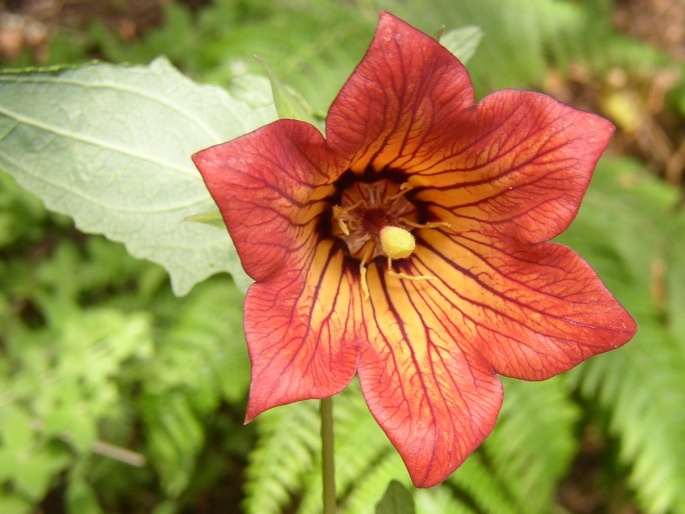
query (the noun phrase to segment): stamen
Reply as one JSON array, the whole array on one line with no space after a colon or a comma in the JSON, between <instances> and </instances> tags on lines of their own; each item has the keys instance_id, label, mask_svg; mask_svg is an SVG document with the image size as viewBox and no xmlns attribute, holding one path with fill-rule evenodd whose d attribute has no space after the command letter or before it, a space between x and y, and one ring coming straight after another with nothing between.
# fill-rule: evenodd
<instances>
[{"instance_id":1,"label":"stamen","mask_svg":"<svg viewBox=\"0 0 685 514\"><path fill-rule=\"evenodd\" d=\"M371 247L367 247L362 258L360 262L360 279L362 291L364 298L364 300L368 300L370 296L366 275L367 275L367 269L366 267L368 259L371 253L370 248Z\"/></svg>"},{"instance_id":2,"label":"stamen","mask_svg":"<svg viewBox=\"0 0 685 514\"><path fill-rule=\"evenodd\" d=\"M403 182L399 187L399 192L396 193L387 197L387 200L392 201L403 196L414 188L413 187L409 182Z\"/></svg>"},{"instance_id":3,"label":"stamen","mask_svg":"<svg viewBox=\"0 0 685 514\"><path fill-rule=\"evenodd\" d=\"M417 222L417 207L405 196L415 188L409 182L397 183L384 178L375 182L356 182L342 192L339 204L332 207L331 225L332 235L341 239L347 246L350 258L358 260L360 286L363 299L370 300L370 289L368 281L368 266L380 257L389 259L385 277L392 277L403 280L433 280L437 277L425 275L415 275L393 270L393 260L407 259L412 256L416 248L416 241L412 232L416 229L431 229L450 227L450 223L437 221L422 224ZM380 273L382 265L377 268Z\"/></svg>"},{"instance_id":4,"label":"stamen","mask_svg":"<svg viewBox=\"0 0 685 514\"><path fill-rule=\"evenodd\" d=\"M422 229L427 228L438 228L440 227L451 228L451 224L448 222L441 222L443 221L435 222L429 222L422 224L417 223L412 221L405 218L400 218L400 221L405 224L414 228Z\"/></svg>"},{"instance_id":5,"label":"stamen","mask_svg":"<svg viewBox=\"0 0 685 514\"><path fill-rule=\"evenodd\" d=\"M423 275L410 275L401 272L397 272L392 269L392 259L388 256L388 269L387 274L390 276L401 279L412 280L434 280L438 277L433 276Z\"/></svg>"},{"instance_id":6,"label":"stamen","mask_svg":"<svg viewBox=\"0 0 685 514\"><path fill-rule=\"evenodd\" d=\"M333 207L333 217L337 222L337 223L344 235L349 236L350 233L345 220L346 210L341 207L337 205Z\"/></svg>"},{"instance_id":7,"label":"stamen","mask_svg":"<svg viewBox=\"0 0 685 514\"><path fill-rule=\"evenodd\" d=\"M364 200L360 200L351 206L344 208L338 205L333 206L333 217L337 222L340 228L344 235L349 236L350 232L349 228L347 224L350 220L348 219L347 214L357 208L364 204L365 204Z\"/></svg>"}]
</instances>

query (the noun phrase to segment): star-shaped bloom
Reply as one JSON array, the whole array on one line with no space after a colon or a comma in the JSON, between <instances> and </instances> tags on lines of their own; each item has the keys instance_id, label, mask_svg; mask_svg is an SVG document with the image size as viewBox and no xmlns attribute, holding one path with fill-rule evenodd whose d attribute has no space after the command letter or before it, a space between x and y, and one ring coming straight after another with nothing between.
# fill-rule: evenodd
<instances>
[{"instance_id":1,"label":"star-shaped bloom","mask_svg":"<svg viewBox=\"0 0 685 514\"><path fill-rule=\"evenodd\" d=\"M567 247L547 242L565 230L576 214L596 163L612 135L613 125L600 117L571 108L539 93L509 90L495 92L476 104L472 84L464 66L436 40L384 12L367 53L332 104L326 120L325 138L312 124L282 119L230 142L199 152L193 158L222 214L246 272L256 281L246 294L244 323L252 370L247 422L269 408L301 400L328 397L341 391L357 373L369 409L404 460L415 485L426 487L442 482L491 432L502 403L502 386L497 374L527 380L542 380L565 371L592 356L619 347L631 338L637 327L587 263Z\"/></svg>"}]
</instances>

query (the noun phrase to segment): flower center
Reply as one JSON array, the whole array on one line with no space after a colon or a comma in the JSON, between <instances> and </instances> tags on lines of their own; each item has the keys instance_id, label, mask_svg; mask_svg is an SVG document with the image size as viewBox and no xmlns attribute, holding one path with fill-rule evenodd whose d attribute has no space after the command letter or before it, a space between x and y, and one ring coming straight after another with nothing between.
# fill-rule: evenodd
<instances>
[{"instance_id":1,"label":"flower center","mask_svg":"<svg viewBox=\"0 0 685 514\"><path fill-rule=\"evenodd\" d=\"M339 205L333 207L332 225L333 235L339 237L345 242L352 257L361 260L365 258L369 261L380 256L387 256L381 243L380 234L385 227L398 227L410 233L417 220L417 208L404 196L409 189L408 184L401 184L385 179L370 183L356 182L342 192Z\"/></svg>"},{"instance_id":2,"label":"flower center","mask_svg":"<svg viewBox=\"0 0 685 514\"><path fill-rule=\"evenodd\" d=\"M360 261L361 286L365 298L370 297L366 278L366 266L377 257L388 258L387 274L396 278L416 280L436 278L429 276L414 276L396 272L392 268L392 260L409 258L414 252L416 245L412 230L436 225L434 224L422 225L418 223L417 210L413 203L408 200L405 195L412 187L407 183L399 183L385 179L370 183L356 182L342 192L339 204L334 206L331 221L333 235L343 240L346 244L351 256Z\"/></svg>"}]
</instances>

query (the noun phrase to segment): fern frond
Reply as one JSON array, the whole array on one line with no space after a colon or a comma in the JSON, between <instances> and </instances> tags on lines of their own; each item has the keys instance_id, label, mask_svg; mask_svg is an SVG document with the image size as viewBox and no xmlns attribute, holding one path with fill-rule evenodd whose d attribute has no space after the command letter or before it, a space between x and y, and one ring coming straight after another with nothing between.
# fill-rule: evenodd
<instances>
[{"instance_id":1,"label":"fern frond","mask_svg":"<svg viewBox=\"0 0 685 514\"><path fill-rule=\"evenodd\" d=\"M243 402L246 396L249 382L249 367L247 349L242 326L242 308L243 296L234 284L224 278L206 282L196 287L192 295L185 299L180 313L177 314L173 328L167 335L164 347L159 351L163 354L168 354L167 358L175 362L173 380L175 384L183 384L184 389L194 392L194 404L206 403L206 411L211 409L222 399L231 402ZM188 374L180 377L179 373Z\"/></svg>"},{"instance_id":2,"label":"fern frond","mask_svg":"<svg viewBox=\"0 0 685 514\"><path fill-rule=\"evenodd\" d=\"M148 451L152 458L151 462L159 473L162 485L167 495L171 497L176 497L186 488L195 466L195 459L204 444L204 428L189 398L181 394L169 393L163 396L145 396L140 405L145 426L148 445Z\"/></svg>"},{"instance_id":3,"label":"fern frond","mask_svg":"<svg viewBox=\"0 0 685 514\"><path fill-rule=\"evenodd\" d=\"M685 306L685 240L682 236L685 232L685 210L681 210L669 226L667 233L667 243L665 247L666 256L665 261L666 270L664 275L656 278L655 283L664 288L664 315L668 321L669 330L675 341L679 342L681 346L685 345ZM685 94L683 94L683 101L685 107Z\"/></svg>"},{"instance_id":4,"label":"fern frond","mask_svg":"<svg viewBox=\"0 0 685 514\"><path fill-rule=\"evenodd\" d=\"M605 280L611 289L635 317L639 328L636 337L620 350L596 357L570 373L569 377L587 399L598 402L610 418L609 431L619 439L621 461L629 467L629 481L645 511L656 514L685 512L685 412L685 374L685 346L682 341L673 338L661 307L662 300L648 293L654 292L654 265L665 260L664 252L670 237L667 220L678 197L677 192L636 169L636 164L623 160L605 162L599 167L586 203L564 240L572 240ZM671 261L675 266L682 266L682 256L675 256ZM602 238L591 237L601 234Z\"/></svg>"},{"instance_id":5,"label":"fern frond","mask_svg":"<svg viewBox=\"0 0 685 514\"><path fill-rule=\"evenodd\" d=\"M365 477L372 473L377 463L390 453L397 453L370 413L363 397L357 380L354 380L345 390L334 398L336 483L338 494L342 502L348 495L353 495L362 482L358 477ZM315 514L321 512L321 456L317 454L315 458L315 466L313 472L305 479L302 499L297 514ZM381 497L388 484L384 484L382 490L378 491Z\"/></svg>"},{"instance_id":6,"label":"fern frond","mask_svg":"<svg viewBox=\"0 0 685 514\"><path fill-rule=\"evenodd\" d=\"M567 470L575 450L574 428L579 415L578 409L569 398L561 376L547 381L532 383L505 379L505 401L495 429L479 450L475 453L448 479L447 483L456 488L458 496L468 498L469 504L477 506L478 511L495 514L524 512L532 514L551 512L556 485Z\"/></svg>"},{"instance_id":7,"label":"fern frond","mask_svg":"<svg viewBox=\"0 0 685 514\"><path fill-rule=\"evenodd\" d=\"M428 489L418 489L414 491L414 497L416 514L479 514L478 511L453 495L449 488L440 486Z\"/></svg>"},{"instance_id":8,"label":"fern frond","mask_svg":"<svg viewBox=\"0 0 685 514\"><path fill-rule=\"evenodd\" d=\"M150 444L151 461L160 474L162 485L168 495L175 498L185 489L194 473L196 460L205 443L205 421L223 400L232 401L242 400L248 385L247 353L242 335L239 307L242 297L235 287L224 279L205 282L197 287L183 302L173 321L173 325L163 334L154 359L145 369L145 382L139 405Z\"/></svg>"},{"instance_id":9,"label":"fern frond","mask_svg":"<svg viewBox=\"0 0 685 514\"><path fill-rule=\"evenodd\" d=\"M259 436L256 447L250 454L250 461L246 471L245 499L243 506L246 514L278 514L291 503L293 497L301 492L305 476L313 471L315 455L320 452L318 401L303 401L272 409L260 415L255 422Z\"/></svg>"},{"instance_id":10,"label":"fern frond","mask_svg":"<svg viewBox=\"0 0 685 514\"><path fill-rule=\"evenodd\" d=\"M518 514L514 501L506 494L506 490L483 459L482 452L479 451L471 455L459 469L449 477L446 483L454 487L468 498L477 507L478 512L490 514Z\"/></svg>"},{"instance_id":11,"label":"fern frond","mask_svg":"<svg viewBox=\"0 0 685 514\"><path fill-rule=\"evenodd\" d=\"M396 480L406 486L411 488L411 481L404 465L398 453L393 450L383 454L371 469L365 474L357 478L357 482L344 501L340 509L341 514L373 514L375 505L382 497L388 485L392 480Z\"/></svg>"},{"instance_id":12,"label":"fern frond","mask_svg":"<svg viewBox=\"0 0 685 514\"><path fill-rule=\"evenodd\" d=\"M233 27L227 28L223 18L217 18L208 8L204 22L204 30L212 35L197 51L213 63L214 69L209 78L223 83L233 75L222 62L227 54L231 56L250 72L264 73L252 56L259 55L282 81L297 90L317 112L325 112L342 85L345 78L354 68L362 56L371 38L376 18L361 16L359 11L343 2L321 1L291 2L283 1L264 3L265 10L260 17L245 20L235 19ZM205 62L204 70L208 68L209 63Z\"/></svg>"},{"instance_id":13,"label":"fern frond","mask_svg":"<svg viewBox=\"0 0 685 514\"><path fill-rule=\"evenodd\" d=\"M663 53L642 42L630 39L616 32L612 24L611 2L591 0L575 2L562 2L555 0L482 0L478 2L467 0L436 0L424 5L393 0L376 0L373 4L392 12L429 33L434 33L441 25L450 28L472 25L480 27L484 33L484 38L468 67L478 91L484 93L508 87L541 87L551 66L564 70L574 63L599 73L603 72L614 66L633 68L659 65L667 61Z\"/></svg>"},{"instance_id":14,"label":"fern frond","mask_svg":"<svg viewBox=\"0 0 685 514\"><path fill-rule=\"evenodd\" d=\"M498 422L491 436L484 442L483 449L489 459L492 472L516 501L520 512L544 514L550 512L557 484L568 468L576 449L574 429L580 414L578 407L570 400L561 376L546 381L534 383L505 379L505 400Z\"/></svg>"},{"instance_id":15,"label":"fern frond","mask_svg":"<svg viewBox=\"0 0 685 514\"><path fill-rule=\"evenodd\" d=\"M682 407L685 403L685 351L673 342L658 324L644 320L639 324L640 330L634 340L624 348L607 356L597 357L583 367L578 379L581 392L588 398L597 400L611 416L610 430L619 437L621 446L620 459L631 466L629 480L647 513L685 513L685 490L682 486L685 481L685 411Z\"/></svg>"}]
</instances>

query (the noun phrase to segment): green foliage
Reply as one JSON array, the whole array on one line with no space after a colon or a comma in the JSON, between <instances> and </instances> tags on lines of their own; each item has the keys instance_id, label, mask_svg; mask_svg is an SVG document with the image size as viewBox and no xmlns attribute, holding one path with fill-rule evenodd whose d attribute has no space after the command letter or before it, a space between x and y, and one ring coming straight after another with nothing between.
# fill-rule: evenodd
<instances>
[{"instance_id":1,"label":"green foliage","mask_svg":"<svg viewBox=\"0 0 685 514\"><path fill-rule=\"evenodd\" d=\"M526 512L543 514L553 511L557 485L567 472L576 449L575 430L578 417L578 408L572 402L561 377L538 383L529 383L505 379L505 401L495 429L479 451L473 455L446 482L461 492L460 497L469 497L469 504L476 507L475 512L497 514ZM456 505L451 508L459 511L465 507Z\"/></svg>"},{"instance_id":2,"label":"green foliage","mask_svg":"<svg viewBox=\"0 0 685 514\"><path fill-rule=\"evenodd\" d=\"M52 214L4 173L0 175L0 483L0 513L50 511L46 494L60 492L65 513L133 512L201 512L209 497L221 496L223 510L260 514L322 512L317 403L303 402L268 411L247 428L241 425L250 370L240 325L242 295L224 275L199 284L182 300L171 295L163 268L130 258L121 245L76 231L66 217ZM617 65L629 71L674 65L659 51L612 30L610 1L511 0L364 1L216 0L195 14L179 1L166 6L164 24L127 45L98 23L78 40L62 34L52 46L53 59L85 60L89 48L111 61L146 64L162 53L198 80L226 85L230 91L192 84L162 60L146 66L118 67L103 64L5 75L0 84L0 167L39 195L49 208L73 215L80 230L101 232L126 243L133 254L163 263L171 271L176 291L183 292L217 270L238 270L223 229L180 221L213 206L188 158L193 151L240 134L276 117L266 93L266 81L245 77L245 73L265 74L253 55L261 56L284 90L300 92L320 118L364 52L381 6L430 33L467 25L480 27L485 37L468 67L481 94L504 87L540 87L552 69L566 71L573 65L599 76ZM607 449L599 466L605 502L614 495L650 514L685 513L685 316L685 222L681 192L650 177L642 163L614 158L601 162L577 220L559 241L574 248L593 265L610 289L637 319L640 333L625 348L593 359L565 376L538 384L505 380L505 404L492 436L444 485L412 492L416 513L563 513L557 489L582 451L580 437L590 426ZM335 398L336 475L341 514L373 513L394 479L405 488L411 484L401 460L369 413L356 383ZM472 27L446 33L441 41L464 59L469 46L480 33ZM140 186L147 172L181 177L181 191ZM683 79L669 99L678 116L685 113Z\"/></svg>"},{"instance_id":3,"label":"green foliage","mask_svg":"<svg viewBox=\"0 0 685 514\"><path fill-rule=\"evenodd\" d=\"M318 409L316 402L301 402L265 412L257 420L259 438L246 473L248 480L246 487L247 497L244 505L246 514L266 514L282 512L295 498L300 497L298 513L321 513L321 471ZM411 482L399 457L369 413L356 382L334 399L336 474L336 487L338 492L345 491L340 512L358 513L372 512L372 508L382 497L390 478L399 478L406 486Z\"/></svg>"},{"instance_id":4,"label":"green foliage","mask_svg":"<svg viewBox=\"0 0 685 514\"><path fill-rule=\"evenodd\" d=\"M182 69L205 81L223 84L235 77L247 73L263 74L263 67L253 56L259 56L281 80L302 94L317 113L324 113L345 79L340 69L352 70L363 54L376 22L376 12L361 13L346 2L318 1L293 2L288 0L262 0L247 2L240 0L218 0L194 17L183 4L173 3L165 11L165 23L161 28L152 31L139 44L125 45L101 27L94 27L92 34L95 44L99 45L108 59L117 62L146 63L158 55L165 54Z\"/></svg>"},{"instance_id":5,"label":"green foliage","mask_svg":"<svg viewBox=\"0 0 685 514\"><path fill-rule=\"evenodd\" d=\"M575 428L580 415L578 406L572 402L562 380L556 378L538 383L534 383L511 380L505 380L505 399L496 430L484 445L484 451L492 468L492 475L498 479L501 490L507 491L512 499L517 512L544 513L550 512L555 499L557 485L566 474L576 450Z\"/></svg>"},{"instance_id":6,"label":"green foliage","mask_svg":"<svg viewBox=\"0 0 685 514\"><path fill-rule=\"evenodd\" d=\"M439 38L440 43L453 53L463 64L467 64L473 56L477 48L481 41L483 34L481 29L475 25L468 27L464 27L450 31Z\"/></svg>"},{"instance_id":7,"label":"green foliage","mask_svg":"<svg viewBox=\"0 0 685 514\"><path fill-rule=\"evenodd\" d=\"M436 488L440 493L416 496L416 512L430 512L436 502L444 503L454 512L480 512L497 514L525 512L547 513L554 501L555 487L567 471L575 449L574 432L578 417L578 409L571 401L562 380L556 379L541 383L531 384L506 380L506 396L510 398L492 435L481 450L473 456L444 484ZM282 513L299 497L298 514L321 513L321 484L318 429L319 423L315 404L302 402L269 411L257 419L259 439L248 469L246 513ZM336 482L342 514L373 513L373 508L383 497L390 482L395 480L407 487L411 484L403 463L371 416L355 383L335 398L336 462ZM466 505L453 497L456 490L459 498L469 498ZM468 510L467 504L477 506L477 510ZM530 491L536 491L535 498L531 498Z\"/></svg>"},{"instance_id":8,"label":"green foliage","mask_svg":"<svg viewBox=\"0 0 685 514\"><path fill-rule=\"evenodd\" d=\"M0 249L0 318L3 329L0 339L0 513L33 512L51 489L63 486L67 512L98 513L107 511L150 512L150 507L141 505L144 495L126 507L121 500L131 488L146 489L152 502L177 510L183 503L182 492L228 472L225 465L233 459L244 459L249 439L239 420L228 420L223 432L237 434L220 454L203 455L216 413L231 404L242 412L249 378L246 350L241 330L241 293L225 279L204 282L182 300L176 299L166 284L167 276L160 267L131 258L123 247L98 237L79 236L62 217L49 216L35 199L22 191L5 175L3 194L12 194L12 201L2 203L1 217L14 220L11 230L39 220L38 225L16 232ZM172 504L161 502L165 498L175 499Z\"/></svg>"},{"instance_id":9,"label":"green foliage","mask_svg":"<svg viewBox=\"0 0 685 514\"><path fill-rule=\"evenodd\" d=\"M287 87L270 69L267 64L261 61L269 78L274 105L279 119L291 119L303 121L311 124L317 126L318 122L313 115L312 109L308 104L305 99L295 92Z\"/></svg>"},{"instance_id":10,"label":"green foliage","mask_svg":"<svg viewBox=\"0 0 685 514\"><path fill-rule=\"evenodd\" d=\"M473 24L483 31L484 37L476 58L469 63L469 69L477 90L483 94L503 88L541 86L551 66L567 72L571 64L579 65L595 73L605 73L609 68L619 66L630 69L661 66L668 62L667 57L654 48L621 35L612 28L610 0L582 0L577 2L553 0L483 0L476 2L465 0L426 0L408 3L400 0L375 0L374 5L392 12L429 33L434 33L440 26L455 27Z\"/></svg>"},{"instance_id":11,"label":"green foliage","mask_svg":"<svg viewBox=\"0 0 685 514\"><path fill-rule=\"evenodd\" d=\"M192 153L249 131L274 118L267 82L247 77L233 87L233 96L216 87L195 85L172 68L166 60L160 59L145 67L116 67L105 64L93 64L82 68L5 74L0 79L0 168L14 176L20 184L40 197L50 209L72 216L80 230L105 234L111 239L124 242L133 255L163 264L169 272L176 291L185 295L194 284L219 271L229 271L244 284L248 283L224 230L183 222L184 218L209 210L214 205L190 158Z\"/></svg>"},{"instance_id":12,"label":"green foliage","mask_svg":"<svg viewBox=\"0 0 685 514\"><path fill-rule=\"evenodd\" d=\"M477 512L463 500L454 495L448 488L438 487L439 488L421 489L414 491L414 497L419 506L417 509L417 514L472 514Z\"/></svg>"},{"instance_id":13,"label":"green foliage","mask_svg":"<svg viewBox=\"0 0 685 514\"><path fill-rule=\"evenodd\" d=\"M571 374L584 397L597 400L610 415L609 429L620 441L620 460L630 466L629 479L645 511L656 513L685 512L685 423L685 413L677 406L685 404L685 376L681 373L685 362L685 341L682 330L681 297L684 283L681 279L685 263L681 249L683 213L677 211L678 193L645 174L638 164L624 160L603 162L599 169L592 193L572 229L563 239L573 245L582 239L586 242L581 248L618 297L637 318L639 333L629 345L612 354L595 358Z\"/></svg>"},{"instance_id":14,"label":"green foliage","mask_svg":"<svg viewBox=\"0 0 685 514\"><path fill-rule=\"evenodd\" d=\"M279 513L290 504L295 494L300 492L304 477L313 469L315 456L320 451L318 411L314 401L291 404L265 413L257 421L259 438L256 446L250 456L250 464L246 471L247 482L246 489L247 496L244 506L246 513Z\"/></svg>"},{"instance_id":15,"label":"green foliage","mask_svg":"<svg viewBox=\"0 0 685 514\"><path fill-rule=\"evenodd\" d=\"M661 241L664 254L663 262L656 259L652 270L653 284L662 296L657 303L657 314L663 316L668 322L667 328L671 337L679 344L685 344L685 318L682 314L685 310L685 287L679 286L685 283L685 266L683 262L685 258L685 240L682 236L685 232L685 213L681 210L674 216L664 216L666 220L665 238Z\"/></svg>"},{"instance_id":16,"label":"green foliage","mask_svg":"<svg viewBox=\"0 0 685 514\"><path fill-rule=\"evenodd\" d=\"M376 505L375 514L415 514L412 496L408 489L399 482L392 480L389 484L387 489L381 501Z\"/></svg>"},{"instance_id":17,"label":"green foliage","mask_svg":"<svg viewBox=\"0 0 685 514\"><path fill-rule=\"evenodd\" d=\"M73 255L70 246L65 246L64 256L57 268L43 267L37 277L39 290L24 299L40 305L46 324L37 329L20 320L12 320L5 335L6 367L0 376L0 408L2 412L2 441L0 447L0 468L11 499L24 499L29 506L40 500L47 492L55 476L75 460L85 459L94 454L109 455L139 466L144 459L140 455L119 451L98 439L99 425L127 424L122 399L126 395L119 387L130 373L127 368L132 362L149 357L152 351L150 318L143 312L122 313L107 307L78 308L70 301L71 291L66 290L57 298L50 298L41 287L57 280L53 272L63 272ZM15 267L14 273L28 272Z\"/></svg>"},{"instance_id":18,"label":"green foliage","mask_svg":"<svg viewBox=\"0 0 685 514\"><path fill-rule=\"evenodd\" d=\"M146 379L138 404L149 441L152 463L158 470L166 493L172 497L178 496L187 486L195 469L197 458L205 443L205 424L209 416L225 401L240 403L246 394L249 379L246 347L242 334L240 305L242 298L238 291L213 284L202 284L200 293L190 297L179 306L173 324L165 335L154 360L146 369Z\"/></svg>"}]
</instances>

